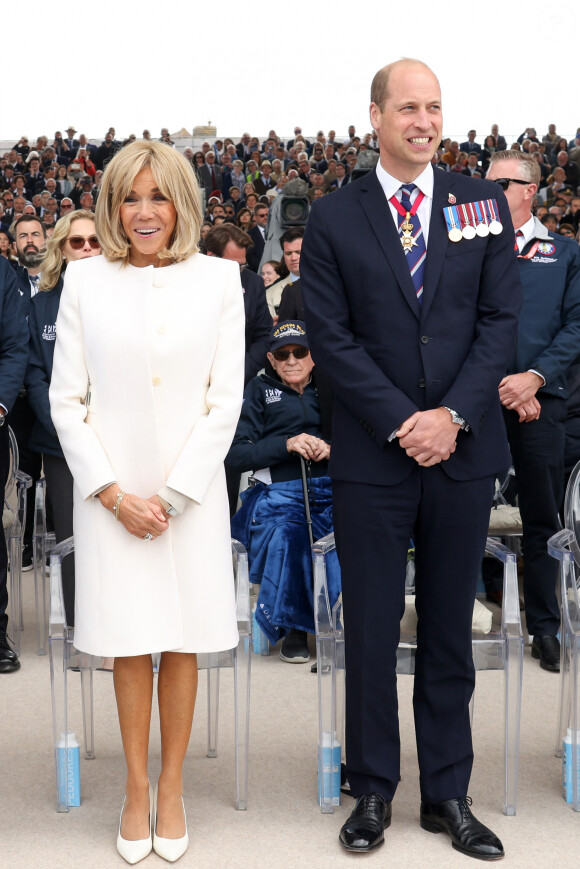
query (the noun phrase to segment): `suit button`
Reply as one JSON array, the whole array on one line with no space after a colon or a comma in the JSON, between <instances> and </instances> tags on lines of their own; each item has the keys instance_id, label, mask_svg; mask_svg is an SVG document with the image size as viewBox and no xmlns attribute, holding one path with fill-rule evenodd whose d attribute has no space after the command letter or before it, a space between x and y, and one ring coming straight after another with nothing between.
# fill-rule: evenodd
<instances>
[{"instance_id":1,"label":"suit button","mask_svg":"<svg viewBox=\"0 0 580 869\"><path fill-rule=\"evenodd\" d=\"M155 386L161 385L162 381L161 377L157 377L157 376L152 378L152 384Z\"/></svg>"},{"instance_id":2,"label":"suit button","mask_svg":"<svg viewBox=\"0 0 580 869\"><path fill-rule=\"evenodd\" d=\"M424 336L421 336L420 340L422 344L427 344L429 341L430 340L428 336L422 335Z\"/></svg>"},{"instance_id":3,"label":"suit button","mask_svg":"<svg viewBox=\"0 0 580 869\"><path fill-rule=\"evenodd\" d=\"M422 380L419 380L418 385L419 388L425 388L426 384L424 379L420 379Z\"/></svg>"},{"instance_id":4,"label":"suit button","mask_svg":"<svg viewBox=\"0 0 580 869\"><path fill-rule=\"evenodd\" d=\"M157 327L156 331L160 334L162 335L166 333L166 326L163 324L159 324Z\"/></svg>"}]
</instances>

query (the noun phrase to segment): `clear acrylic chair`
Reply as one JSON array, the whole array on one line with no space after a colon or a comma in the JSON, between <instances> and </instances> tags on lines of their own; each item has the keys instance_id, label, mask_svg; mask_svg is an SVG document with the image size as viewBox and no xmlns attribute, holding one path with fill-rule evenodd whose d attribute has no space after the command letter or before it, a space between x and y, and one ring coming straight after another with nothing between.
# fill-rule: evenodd
<instances>
[{"instance_id":1,"label":"clear acrylic chair","mask_svg":"<svg viewBox=\"0 0 580 869\"><path fill-rule=\"evenodd\" d=\"M35 491L35 502L33 536L33 560L37 641L37 655L46 655L47 627L48 620L47 601L47 593L48 579L45 567L48 555L56 543L54 532L48 532L46 524L46 481L44 476L37 481Z\"/></svg>"},{"instance_id":2,"label":"clear acrylic chair","mask_svg":"<svg viewBox=\"0 0 580 869\"><path fill-rule=\"evenodd\" d=\"M9 585L8 590L9 598L10 628L14 649L19 655L21 646L22 612L22 597L21 593L22 575L22 550L27 500L27 491L32 485L31 477L18 469L19 461L18 446L13 432L10 427L8 431L9 438L10 460L9 471L5 491L5 498L3 514L3 523L9 562Z\"/></svg>"},{"instance_id":3,"label":"clear acrylic chair","mask_svg":"<svg viewBox=\"0 0 580 869\"><path fill-rule=\"evenodd\" d=\"M548 552L559 561L559 590L561 606L561 630L560 693L555 754L561 758L563 751L563 741L569 727L576 737L571 740L571 762L572 806L575 811L580 811L580 777L577 772L580 759L578 735L580 727L580 598L579 590L580 580L580 461L572 471L566 491L564 511L565 528L548 540Z\"/></svg>"},{"instance_id":4,"label":"clear acrylic chair","mask_svg":"<svg viewBox=\"0 0 580 869\"><path fill-rule=\"evenodd\" d=\"M72 537L53 548L50 558L49 650L56 780L57 812L69 811L67 790L60 778L62 774L59 762L59 748L68 753L68 676L71 668L80 670L83 718L84 758L94 759L93 671L102 667L103 659L79 652L74 646L74 629L67 626L62 585L62 562L74 552L74 541ZM239 642L235 649L218 653L198 654L198 669L208 669L208 732L207 757L217 757L219 693L219 672L222 667L234 667L235 760L235 807L239 810L247 809L249 733L251 647L251 620L247 553L241 543L232 539L232 547Z\"/></svg>"},{"instance_id":5,"label":"clear acrylic chair","mask_svg":"<svg viewBox=\"0 0 580 869\"><path fill-rule=\"evenodd\" d=\"M340 774L340 758L344 759L344 677L345 663L341 596L332 609L329 600L326 572L327 559L335 548L334 534L315 542L312 549L314 574L314 609L316 630L319 714L319 800L322 813L331 813L340 801L338 785ZM488 538L485 552L497 558L503 563L504 573L503 603L500 629L485 634L474 632L472 642L475 670L504 670L504 727L505 751L503 812L507 815L515 815L517 794L524 643L520 618L516 555L493 538ZM417 634L410 632L401 632L397 658L397 673L413 673Z\"/></svg>"}]
</instances>

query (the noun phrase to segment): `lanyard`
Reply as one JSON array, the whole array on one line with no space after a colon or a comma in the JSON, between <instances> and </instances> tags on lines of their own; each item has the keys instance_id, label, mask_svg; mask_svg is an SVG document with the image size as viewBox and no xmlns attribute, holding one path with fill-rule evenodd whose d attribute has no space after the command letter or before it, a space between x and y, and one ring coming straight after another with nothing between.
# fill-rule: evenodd
<instances>
[{"instance_id":1,"label":"lanyard","mask_svg":"<svg viewBox=\"0 0 580 869\"><path fill-rule=\"evenodd\" d=\"M529 252L524 255L519 253L517 259L524 259L528 260L532 258L536 253L540 243L539 241L536 241Z\"/></svg>"}]
</instances>

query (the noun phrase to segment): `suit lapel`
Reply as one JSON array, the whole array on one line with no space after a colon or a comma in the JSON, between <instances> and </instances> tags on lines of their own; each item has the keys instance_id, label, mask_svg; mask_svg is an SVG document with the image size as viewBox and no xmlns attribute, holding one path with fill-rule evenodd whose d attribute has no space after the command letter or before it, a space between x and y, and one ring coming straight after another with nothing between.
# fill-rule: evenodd
<instances>
[{"instance_id":1,"label":"suit lapel","mask_svg":"<svg viewBox=\"0 0 580 869\"><path fill-rule=\"evenodd\" d=\"M439 280L447 249L448 241L446 225L442 209L449 204L448 198L454 186L454 180L451 174L435 169L433 169L434 181L433 198L429 228L427 253L424 279L423 302L421 313L422 319L426 316L432 303Z\"/></svg>"},{"instance_id":2,"label":"suit lapel","mask_svg":"<svg viewBox=\"0 0 580 869\"><path fill-rule=\"evenodd\" d=\"M374 170L365 175L361 189L361 204L369 220L371 226L380 244L405 298L416 317L420 318L420 309L412 279L392 216L382 188Z\"/></svg>"}]
</instances>

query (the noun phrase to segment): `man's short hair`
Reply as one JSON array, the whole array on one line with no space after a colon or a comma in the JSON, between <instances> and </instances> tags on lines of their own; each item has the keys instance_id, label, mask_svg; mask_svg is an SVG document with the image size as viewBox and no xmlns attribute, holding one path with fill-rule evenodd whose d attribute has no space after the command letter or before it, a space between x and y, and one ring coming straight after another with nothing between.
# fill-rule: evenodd
<instances>
[{"instance_id":1,"label":"man's short hair","mask_svg":"<svg viewBox=\"0 0 580 869\"><path fill-rule=\"evenodd\" d=\"M370 94L371 102L376 104L382 112L389 95L388 88L390 76L395 66L402 63L419 65L432 72L428 66L422 61L412 58L403 58L380 69L375 75L372 81Z\"/></svg>"},{"instance_id":2,"label":"man's short hair","mask_svg":"<svg viewBox=\"0 0 580 869\"><path fill-rule=\"evenodd\" d=\"M45 228L41 218L38 215L24 214L18 217L11 226L11 231L15 238L17 228L21 223L30 222L36 222L40 225L42 229L43 235L46 239L46 228Z\"/></svg>"},{"instance_id":3,"label":"man's short hair","mask_svg":"<svg viewBox=\"0 0 580 869\"><path fill-rule=\"evenodd\" d=\"M295 227L291 227L284 232L280 238L280 244L283 250L285 243L290 243L295 241L304 237L304 227L299 226Z\"/></svg>"},{"instance_id":4,"label":"man's short hair","mask_svg":"<svg viewBox=\"0 0 580 869\"><path fill-rule=\"evenodd\" d=\"M226 246L232 240L237 247L249 249L253 244L252 240L246 232L234 224L227 223L212 228L206 237L204 244L206 251L213 254L219 258L223 257Z\"/></svg>"},{"instance_id":5,"label":"man's short hair","mask_svg":"<svg viewBox=\"0 0 580 869\"><path fill-rule=\"evenodd\" d=\"M527 181L534 184L539 188L541 177L541 172L538 164L534 157L522 151L511 150L497 151L491 156L490 165L499 161L506 160L517 160L521 165L522 173Z\"/></svg>"}]
</instances>

